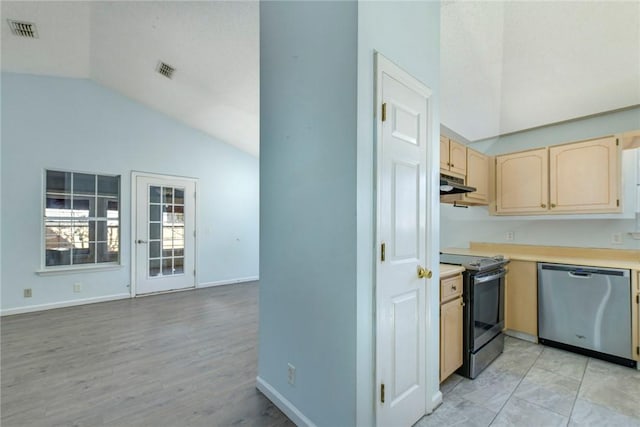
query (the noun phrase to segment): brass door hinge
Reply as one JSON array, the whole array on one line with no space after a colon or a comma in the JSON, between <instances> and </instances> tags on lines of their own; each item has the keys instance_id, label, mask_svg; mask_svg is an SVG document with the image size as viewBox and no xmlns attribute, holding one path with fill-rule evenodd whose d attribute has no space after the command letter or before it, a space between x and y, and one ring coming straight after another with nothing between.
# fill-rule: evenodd
<instances>
[{"instance_id":1,"label":"brass door hinge","mask_svg":"<svg viewBox=\"0 0 640 427\"><path fill-rule=\"evenodd\" d=\"M640 304L640 294L636 295L636 303L639 304Z\"/></svg>"},{"instance_id":2,"label":"brass door hinge","mask_svg":"<svg viewBox=\"0 0 640 427\"><path fill-rule=\"evenodd\" d=\"M384 403L385 401L385 385L383 384L381 384L381 392L380 397L381 399L381 403Z\"/></svg>"},{"instance_id":3,"label":"brass door hinge","mask_svg":"<svg viewBox=\"0 0 640 427\"><path fill-rule=\"evenodd\" d=\"M387 104L385 103L382 104L381 120L382 122L386 121L387 115Z\"/></svg>"},{"instance_id":4,"label":"brass door hinge","mask_svg":"<svg viewBox=\"0 0 640 427\"><path fill-rule=\"evenodd\" d=\"M620 139L616 138L616 146L619 146L619 140Z\"/></svg>"},{"instance_id":5,"label":"brass door hinge","mask_svg":"<svg viewBox=\"0 0 640 427\"><path fill-rule=\"evenodd\" d=\"M381 261L384 262L386 257L386 244L383 242L381 245Z\"/></svg>"},{"instance_id":6,"label":"brass door hinge","mask_svg":"<svg viewBox=\"0 0 640 427\"><path fill-rule=\"evenodd\" d=\"M618 198L616 203L617 207L621 206L620 205L620 201Z\"/></svg>"},{"instance_id":7,"label":"brass door hinge","mask_svg":"<svg viewBox=\"0 0 640 427\"><path fill-rule=\"evenodd\" d=\"M640 346L638 346L637 348L636 346L636 351L637 355L640 355Z\"/></svg>"}]
</instances>

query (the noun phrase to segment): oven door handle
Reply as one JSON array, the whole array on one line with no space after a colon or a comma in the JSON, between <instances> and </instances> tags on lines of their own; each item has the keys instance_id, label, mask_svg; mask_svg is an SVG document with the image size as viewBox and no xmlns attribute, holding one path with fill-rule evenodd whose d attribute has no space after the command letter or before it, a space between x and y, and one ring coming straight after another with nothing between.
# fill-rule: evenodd
<instances>
[{"instance_id":1,"label":"oven door handle","mask_svg":"<svg viewBox=\"0 0 640 427\"><path fill-rule=\"evenodd\" d=\"M474 278L474 284L479 284L495 280L504 277L507 273L507 269L501 269L500 271L495 274L488 276L479 277Z\"/></svg>"}]
</instances>

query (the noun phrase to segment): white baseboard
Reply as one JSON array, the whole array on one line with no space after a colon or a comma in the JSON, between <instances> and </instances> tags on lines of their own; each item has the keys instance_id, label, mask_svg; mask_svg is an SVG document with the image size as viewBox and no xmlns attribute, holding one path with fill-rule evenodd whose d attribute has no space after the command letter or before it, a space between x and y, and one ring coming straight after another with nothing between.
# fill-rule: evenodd
<instances>
[{"instance_id":1,"label":"white baseboard","mask_svg":"<svg viewBox=\"0 0 640 427\"><path fill-rule=\"evenodd\" d=\"M439 406L443 403L443 396L442 392L439 390L432 396L431 403L431 409L427 411L427 414L431 414Z\"/></svg>"},{"instance_id":2,"label":"white baseboard","mask_svg":"<svg viewBox=\"0 0 640 427\"><path fill-rule=\"evenodd\" d=\"M537 344L538 342L538 337L525 333L517 331L509 330L504 330L504 334L508 336L509 336Z\"/></svg>"},{"instance_id":3,"label":"white baseboard","mask_svg":"<svg viewBox=\"0 0 640 427\"><path fill-rule=\"evenodd\" d=\"M259 280L259 276L250 276L248 277L240 278L223 280L219 281L200 283L195 288L203 288L217 286L232 284L250 282Z\"/></svg>"},{"instance_id":4,"label":"white baseboard","mask_svg":"<svg viewBox=\"0 0 640 427\"><path fill-rule=\"evenodd\" d=\"M316 427L314 423L310 420L289 401L269 384L259 376L256 379L256 388L266 396L271 401L292 421L299 427Z\"/></svg>"},{"instance_id":5,"label":"white baseboard","mask_svg":"<svg viewBox=\"0 0 640 427\"><path fill-rule=\"evenodd\" d=\"M89 304L132 298L129 293L123 293L119 294L97 297L80 299L43 304L26 306L1 310L0 312L0 316L5 316L25 313L34 312L67 307Z\"/></svg>"}]
</instances>

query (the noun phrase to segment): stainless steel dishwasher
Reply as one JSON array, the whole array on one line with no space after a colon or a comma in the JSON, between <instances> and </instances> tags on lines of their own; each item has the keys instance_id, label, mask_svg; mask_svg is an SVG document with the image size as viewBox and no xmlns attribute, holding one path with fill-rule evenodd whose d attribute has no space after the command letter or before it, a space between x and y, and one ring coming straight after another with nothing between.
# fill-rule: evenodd
<instances>
[{"instance_id":1,"label":"stainless steel dishwasher","mask_svg":"<svg viewBox=\"0 0 640 427\"><path fill-rule=\"evenodd\" d=\"M631 283L629 270L545 263L538 263L538 315L539 341L544 344L593 356L627 366L637 366L633 360L631 336Z\"/></svg>"}]
</instances>

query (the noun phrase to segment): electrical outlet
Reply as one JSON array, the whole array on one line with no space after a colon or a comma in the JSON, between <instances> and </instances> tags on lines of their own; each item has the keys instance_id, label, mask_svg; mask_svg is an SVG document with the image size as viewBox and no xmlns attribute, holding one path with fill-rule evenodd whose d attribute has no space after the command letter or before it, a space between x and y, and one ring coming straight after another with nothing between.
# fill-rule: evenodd
<instances>
[{"instance_id":1,"label":"electrical outlet","mask_svg":"<svg viewBox=\"0 0 640 427\"><path fill-rule=\"evenodd\" d=\"M25 288L24 291L24 296L25 298L29 298L32 297L32 289L30 288Z\"/></svg>"},{"instance_id":2,"label":"electrical outlet","mask_svg":"<svg viewBox=\"0 0 640 427\"><path fill-rule=\"evenodd\" d=\"M614 244L623 244L623 238L622 233L613 233L611 239L611 243Z\"/></svg>"},{"instance_id":3,"label":"electrical outlet","mask_svg":"<svg viewBox=\"0 0 640 427\"><path fill-rule=\"evenodd\" d=\"M296 370L295 366L290 363L288 363L288 382L290 385L294 385L295 383L295 376Z\"/></svg>"},{"instance_id":4,"label":"electrical outlet","mask_svg":"<svg viewBox=\"0 0 640 427\"><path fill-rule=\"evenodd\" d=\"M507 231L509 232L506 232L505 237L506 241L514 241L515 237L515 232L511 231Z\"/></svg>"},{"instance_id":5,"label":"electrical outlet","mask_svg":"<svg viewBox=\"0 0 640 427\"><path fill-rule=\"evenodd\" d=\"M76 293L78 293L82 292L82 283L77 282L79 283L74 283L73 287L73 291Z\"/></svg>"}]
</instances>

